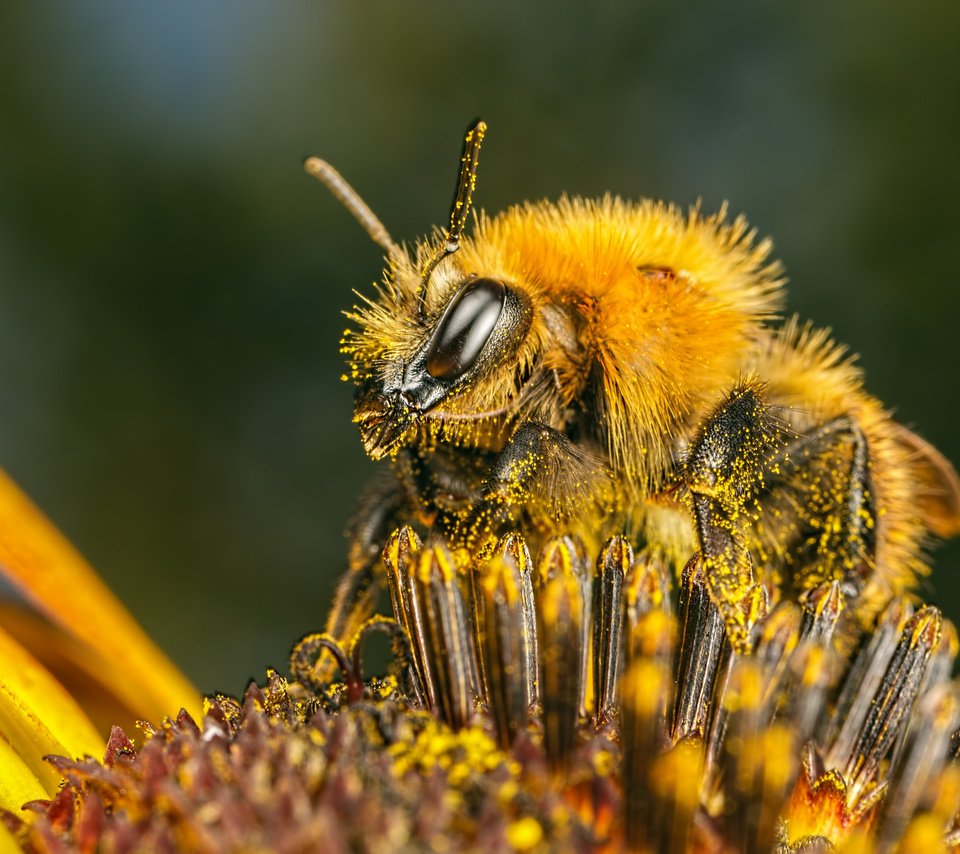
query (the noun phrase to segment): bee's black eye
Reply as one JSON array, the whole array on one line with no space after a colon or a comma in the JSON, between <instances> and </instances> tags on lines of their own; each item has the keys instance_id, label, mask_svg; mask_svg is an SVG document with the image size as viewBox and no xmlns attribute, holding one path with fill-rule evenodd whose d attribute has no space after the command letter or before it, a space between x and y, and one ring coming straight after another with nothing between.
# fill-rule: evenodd
<instances>
[{"instance_id":1,"label":"bee's black eye","mask_svg":"<svg viewBox=\"0 0 960 854\"><path fill-rule=\"evenodd\" d=\"M502 283L492 279L480 278L469 282L452 300L440 321L427 354L426 370L434 379L453 380L465 373L473 366L494 329L505 303L506 289Z\"/></svg>"}]
</instances>

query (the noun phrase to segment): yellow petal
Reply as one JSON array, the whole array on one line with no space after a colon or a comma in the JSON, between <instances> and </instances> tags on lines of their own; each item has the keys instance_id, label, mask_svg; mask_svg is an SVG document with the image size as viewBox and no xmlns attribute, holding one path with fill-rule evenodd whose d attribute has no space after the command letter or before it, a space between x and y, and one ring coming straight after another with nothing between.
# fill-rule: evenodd
<instances>
[{"instance_id":1,"label":"yellow petal","mask_svg":"<svg viewBox=\"0 0 960 854\"><path fill-rule=\"evenodd\" d=\"M0 736L0 808L8 810L16 814L24 803L33 800L49 798L51 794L40 782L23 760L6 740ZM0 852L5 852L2 835L0 837ZM4 829L4 825L0 822L0 829ZM13 850L20 851L19 846Z\"/></svg>"},{"instance_id":2,"label":"yellow petal","mask_svg":"<svg viewBox=\"0 0 960 854\"><path fill-rule=\"evenodd\" d=\"M0 824L0 854L21 854L22 849L10 831L2 824ZM0 805L2 805L3 791L2 786L4 785L0 779ZM0 760L0 767L2 767L2 760Z\"/></svg>"},{"instance_id":3,"label":"yellow petal","mask_svg":"<svg viewBox=\"0 0 960 854\"><path fill-rule=\"evenodd\" d=\"M111 666L101 655L33 610L15 603L0 602L0 624L15 641L32 655L67 692L83 710L97 731L105 740L113 725L120 725L132 739L137 721L144 716L117 697L109 683Z\"/></svg>"},{"instance_id":4,"label":"yellow petal","mask_svg":"<svg viewBox=\"0 0 960 854\"><path fill-rule=\"evenodd\" d=\"M112 665L104 676L114 692L143 717L156 722L184 707L194 716L199 716L202 707L198 692L147 635L85 560L10 479L0 470L0 571L14 582L40 611L71 634L85 642Z\"/></svg>"},{"instance_id":5,"label":"yellow petal","mask_svg":"<svg viewBox=\"0 0 960 854\"><path fill-rule=\"evenodd\" d=\"M75 758L85 755L101 758L106 745L79 705L36 659L25 650L8 634L0 628L0 730L17 746L11 734L2 727L3 710L6 697L15 698L20 708L26 710L44 725L51 735L62 747L68 757Z\"/></svg>"},{"instance_id":6,"label":"yellow petal","mask_svg":"<svg viewBox=\"0 0 960 854\"><path fill-rule=\"evenodd\" d=\"M0 736L7 740L36 779L46 788L48 796L55 792L61 779L61 775L41 757L48 755L67 755L68 751L52 733L35 711L31 709L3 685L0 683Z\"/></svg>"}]
</instances>

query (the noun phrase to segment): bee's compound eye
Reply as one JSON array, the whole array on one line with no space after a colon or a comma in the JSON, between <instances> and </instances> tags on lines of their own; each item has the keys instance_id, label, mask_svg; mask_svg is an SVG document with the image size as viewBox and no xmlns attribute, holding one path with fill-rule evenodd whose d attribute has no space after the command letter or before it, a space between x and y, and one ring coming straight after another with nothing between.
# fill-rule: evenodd
<instances>
[{"instance_id":1,"label":"bee's compound eye","mask_svg":"<svg viewBox=\"0 0 960 854\"><path fill-rule=\"evenodd\" d=\"M468 283L451 301L440 321L427 354L426 370L433 378L451 381L464 374L474 365L495 327L505 304L506 288L502 283L492 279L480 278Z\"/></svg>"}]
</instances>

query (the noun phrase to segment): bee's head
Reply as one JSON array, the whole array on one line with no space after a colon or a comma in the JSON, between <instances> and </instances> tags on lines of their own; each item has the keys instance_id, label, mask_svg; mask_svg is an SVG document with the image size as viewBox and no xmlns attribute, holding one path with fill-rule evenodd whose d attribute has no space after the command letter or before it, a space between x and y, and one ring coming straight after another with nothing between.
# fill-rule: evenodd
<instances>
[{"instance_id":1,"label":"bee's head","mask_svg":"<svg viewBox=\"0 0 960 854\"><path fill-rule=\"evenodd\" d=\"M530 325L531 311L529 303L521 292L498 279L469 275L457 286L440 312L417 318L409 305L406 317L393 317L398 338L391 343L395 345L406 339L406 348L386 347L369 372L355 362L354 374L359 381L355 414L367 453L375 460L390 453L399 446L421 419L498 371L516 352ZM353 352L348 339L346 349Z\"/></svg>"},{"instance_id":2,"label":"bee's head","mask_svg":"<svg viewBox=\"0 0 960 854\"><path fill-rule=\"evenodd\" d=\"M346 333L342 350L350 357L351 378L357 385L355 415L367 453L376 460L391 453L416 434L417 426L439 408L447 410L454 397L461 403L459 417L471 417L502 402L491 398L489 380L518 350L531 324L532 306L522 291L498 276L465 271L454 262L471 208L479 150L487 126L478 121L466 133L456 195L451 209L449 225L430 242L421 245L415 259L393 242L383 225L330 165L311 157L306 168L326 185L354 214L374 240L386 250L390 266L377 300L368 302L347 316L359 327ZM477 383L485 387L476 400L462 400Z\"/></svg>"}]
</instances>

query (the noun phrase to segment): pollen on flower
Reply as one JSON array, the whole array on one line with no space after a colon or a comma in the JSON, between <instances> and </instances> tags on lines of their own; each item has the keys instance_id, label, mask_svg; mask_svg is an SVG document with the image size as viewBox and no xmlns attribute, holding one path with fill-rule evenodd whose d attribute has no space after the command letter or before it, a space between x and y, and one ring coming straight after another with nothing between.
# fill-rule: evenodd
<instances>
[{"instance_id":1,"label":"pollen on flower","mask_svg":"<svg viewBox=\"0 0 960 854\"><path fill-rule=\"evenodd\" d=\"M392 770L395 775L401 778L413 771L427 775L438 769L445 773L451 787L458 788L465 784L473 774L483 775L501 768L512 776L516 771L515 763L511 764L484 730L477 727L468 727L456 732L438 722L431 716L423 714L423 727L412 742L398 741L387 749L393 760Z\"/></svg>"}]
</instances>

